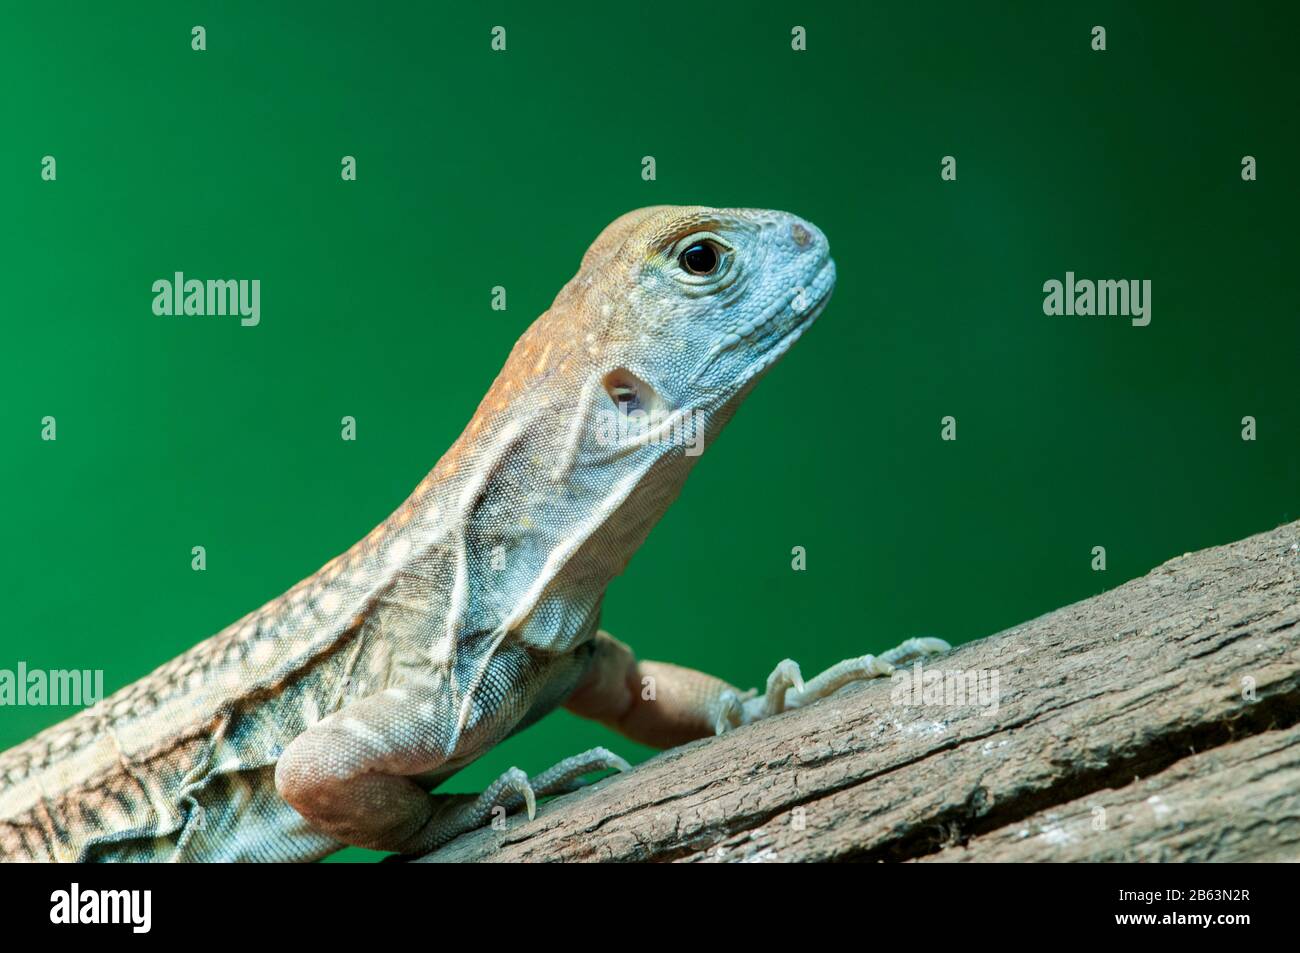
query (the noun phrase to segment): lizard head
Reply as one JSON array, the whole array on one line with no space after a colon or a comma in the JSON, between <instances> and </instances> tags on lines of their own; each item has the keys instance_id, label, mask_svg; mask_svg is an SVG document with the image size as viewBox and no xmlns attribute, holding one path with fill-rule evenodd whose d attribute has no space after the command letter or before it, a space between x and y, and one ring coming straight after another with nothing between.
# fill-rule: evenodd
<instances>
[{"instance_id":1,"label":"lizard head","mask_svg":"<svg viewBox=\"0 0 1300 953\"><path fill-rule=\"evenodd\" d=\"M688 465L719 432L751 387L815 321L829 299L836 278L826 239L815 226L789 213L769 210L658 206L631 211L609 224L585 253L577 274L563 287L551 307L521 336L467 435L496 430L513 419L528 443L527 454L552 466L555 482L563 481L579 463L584 479L607 487L673 458ZM546 418L546 427L525 427L524 418Z\"/></svg>"},{"instance_id":2,"label":"lizard head","mask_svg":"<svg viewBox=\"0 0 1300 953\"><path fill-rule=\"evenodd\" d=\"M469 586L501 622L529 642L557 651L590 634L605 585L624 565L677 494L699 454L726 424L749 390L817 318L830 296L836 276L827 241L816 227L788 213L768 210L660 206L629 212L608 225L584 255L580 269L517 343L467 429L422 486L433 487L439 499L450 500L470 550ZM489 572L480 565L494 547L502 551L504 570Z\"/></svg>"},{"instance_id":3,"label":"lizard head","mask_svg":"<svg viewBox=\"0 0 1300 953\"><path fill-rule=\"evenodd\" d=\"M550 427L549 437L566 441L560 447L530 449L535 456L557 460L561 475L581 456L590 475L604 463L634 462L640 468L653 456L665 456L685 438L699 451L715 436L750 389L815 321L831 296L836 274L826 238L815 226L791 214L775 210L655 206L626 213L607 226L585 253L578 272L561 290L551 307L521 336L470 432L490 428L487 417L538 413L561 424Z\"/></svg>"},{"instance_id":4,"label":"lizard head","mask_svg":"<svg viewBox=\"0 0 1300 953\"><path fill-rule=\"evenodd\" d=\"M706 414L731 404L780 358L821 313L834 287L835 269L826 239L816 227L789 213L767 210L659 206L632 211L611 223L586 252L579 272L560 297L580 306L563 308L568 316L580 315L588 350L603 373L602 384L612 404L661 416L687 407Z\"/></svg>"}]
</instances>

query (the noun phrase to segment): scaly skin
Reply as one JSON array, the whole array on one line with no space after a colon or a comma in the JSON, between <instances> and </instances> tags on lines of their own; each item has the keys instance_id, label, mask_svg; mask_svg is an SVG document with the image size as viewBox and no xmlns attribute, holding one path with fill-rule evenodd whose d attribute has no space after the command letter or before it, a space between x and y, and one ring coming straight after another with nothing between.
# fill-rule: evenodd
<instances>
[{"instance_id":1,"label":"scaly skin","mask_svg":"<svg viewBox=\"0 0 1300 953\"><path fill-rule=\"evenodd\" d=\"M892 662L939 647L914 640L889 658L849 660L804 687L792 662L783 662L758 698L704 674L661 663L639 663L625 646L597 629L603 593L677 494L698 455L665 436L691 419L710 443L758 379L821 313L835 281L826 241L814 227L784 212L658 207L629 212L605 229L551 307L523 335L465 431L403 505L364 539L294 588L144 678L0 756L0 856L19 859L114 860L310 860L348 843L407 854L425 851L487 820L494 807L532 809L535 797L569 790L585 772L626 766L603 748L578 756L531 780L513 768L479 798L428 793L438 784L509 735L561 704L648 743L663 746L729 728L826 695L847 680L886 673ZM709 242L717 267L693 275L681 252ZM647 676L658 685L653 701L642 697Z\"/></svg>"}]
</instances>

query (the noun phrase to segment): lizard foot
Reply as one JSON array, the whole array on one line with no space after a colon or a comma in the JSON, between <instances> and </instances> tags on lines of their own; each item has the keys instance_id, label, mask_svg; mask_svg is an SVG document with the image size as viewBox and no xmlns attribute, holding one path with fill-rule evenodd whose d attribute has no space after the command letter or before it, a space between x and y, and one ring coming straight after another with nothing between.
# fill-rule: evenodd
<instances>
[{"instance_id":1,"label":"lizard foot","mask_svg":"<svg viewBox=\"0 0 1300 953\"><path fill-rule=\"evenodd\" d=\"M714 719L715 733L720 734L730 729L806 705L832 694L850 682L891 675L896 667L917 659L949 651L951 647L946 641L931 637L912 638L878 656L866 655L841 661L805 683L797 663L788 658L778 664L768 679L765 693L759 696L755 689L744 693L728 690L719 697Z\"/></svg>"},{"instance_id":2,"label":"lizard foot","mask_svg":"<svg viewBox=\"0 0 1300 953\"><path fill-rule=\"evenodd\" d=\"M597 772L611 770L621 772L631 769L626 760L603 747L597 747L568 758L532 778L519 768L513 767L506 771L476 797L468 800L458 795L445 795L444 808L435 819L428 836L419 847L420 852L445 843L464 833L525 808L530 821L535 817L537 799L569 793L590 783L584 776Z\"/></svg>"},{"instance_id":3,"label":"lizard foot","mask_svg":"<svg viewBox=\"0 0 1300 953\"><path fill-rule=\"evenodd\" d=\"M597 747L566 759L531 779L519 768L511 768L502 775L479 796L474 806L481 807L484 821L491 817L496 808L502 808L508 813L513 813L525 806L530 821L536 815L536 799L570 793L590 783L584 776L600 771L613 770L620 772L631 769L628 762L604 747Z\"/></svg>"}]
</instances>

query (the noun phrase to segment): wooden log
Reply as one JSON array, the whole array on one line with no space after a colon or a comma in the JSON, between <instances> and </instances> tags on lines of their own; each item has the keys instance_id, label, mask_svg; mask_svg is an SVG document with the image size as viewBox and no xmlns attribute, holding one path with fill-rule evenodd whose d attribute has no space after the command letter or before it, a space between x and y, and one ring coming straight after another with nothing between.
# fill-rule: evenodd
<instances>
[{"instance_id":1,"label":"wooden log","mask_svg":"<svg viewBox=\"0 0 1300 953\"><path fill-rule=\"evenodd\" d=\"M628 772L540 806L536 820L509 817L504 830L483 829L463 836L421 861L893 861L1300 860L1300 521L1232 544L1178 557L1111 591L954 650L922 667L923 685L947 672L948 697L931 683L929 696L911 691L916 670L848 688L817 704L663 753ZM957 698L957 684L987 690Z\"/></svg>"}]
</instances>

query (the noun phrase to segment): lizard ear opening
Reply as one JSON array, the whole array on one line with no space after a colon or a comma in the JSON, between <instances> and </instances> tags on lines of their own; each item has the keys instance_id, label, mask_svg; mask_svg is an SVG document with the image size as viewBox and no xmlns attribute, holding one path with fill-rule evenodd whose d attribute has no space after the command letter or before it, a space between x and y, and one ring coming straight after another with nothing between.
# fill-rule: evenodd
<instances>
[{"instance_id":1,"label":"lizard ear opening","mask_svg":"<svg viewBox=\"0 0 1300 953\"><path fill-rule=\"evenodd\" d=\"M625 412L641 410L652 411L658 403L658 398L653 388L630 371L624 368L618 368L606 374L603 380L603 386L616 407Z\"/></svg>"}]
</instances>

